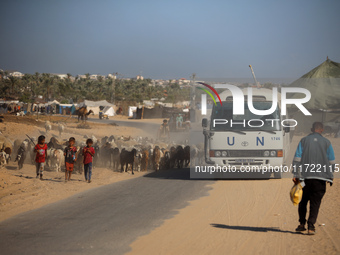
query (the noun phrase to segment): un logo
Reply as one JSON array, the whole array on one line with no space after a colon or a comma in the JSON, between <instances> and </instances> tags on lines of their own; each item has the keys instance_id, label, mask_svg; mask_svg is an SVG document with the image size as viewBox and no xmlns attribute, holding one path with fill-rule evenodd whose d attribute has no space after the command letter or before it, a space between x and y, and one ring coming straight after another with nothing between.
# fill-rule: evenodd
<instances>
[{"instance_id":1,"label":"un logo","mask_svg":"<svg viewBox=\"0 0 340 255\"><path fill-rule=\"evenodd\" d=\"M249 145L250 144L246 141L244 141L240 144L245 147Z\"/></svg>"}]
</instances>

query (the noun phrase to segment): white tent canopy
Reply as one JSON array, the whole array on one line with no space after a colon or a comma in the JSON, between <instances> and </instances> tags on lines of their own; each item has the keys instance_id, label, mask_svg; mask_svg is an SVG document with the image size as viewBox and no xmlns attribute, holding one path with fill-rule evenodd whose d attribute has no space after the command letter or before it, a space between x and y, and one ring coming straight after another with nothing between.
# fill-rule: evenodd
<instances>
[{"instance_id":1,"label":"white tent canopy","mask_svg":"<svg viewBox=\"0 0 340 255\"><path fill-rule=\"evenodd\" d=\"M133 116L133 112L137 110L137 106L129 106L128 111L128 116L131 117Z\"/></svg>"},{"instance_id":2,"label":"white tent canopy","mask_svg":"<svg viewBox=\"0 0 340 255\"><path fill-rule=\"evenodd\" d=\"M114 105L109 103L105 100L97 101L83 100L85 101L80 103L76 106L80 108L86 106L88 111L92 110L95 115L99 114L100 108L101 107L111 107L111 109Z\"/></svg>"},{"instance_id":3,"label":"white tent canopy","mask_svg":"<svg viewBox=\"0 0 340 255\"><path fill-rule=\"evenodd\" d=\"M104 107L103 111L102 111L104 115L106 115L110 117L115 115L114 110L112 106L108 106Z\"/></svg>"},{"instance_id":4,"label":"white tent canopy","mask_svg":"<svg viewBox=\"0 0 340 255\"><path fill-rule=\"evenodd\" d=\"M85 101L80 103L79 102L78 107L82 107L86 106L91 107L109 106L113 106L114 105L109 103L105 100L97 101L83 100Z\"/></svg>"},{"instance_id":5,"label":"white tent canopy","mask_svg":"<svg viewBox=\"0 0 340 255\"><path fill-rule=\"evenodd\" d=\"M19 103L19 100L7 100L9 101L4 100L0 100L0 104L6 104L4 103L8 104L15 103L15 104Z\"/></svg>"},{"instance_id":6,"label":"white tent canopy","mask_svg":"<svg viewBox=\"0 0 340 255\"><path fill-rule=\"evenodd\" d=\"M60 103L56 100L48 102L44 105L60 105Z\"/></svg>"}]
</instances>

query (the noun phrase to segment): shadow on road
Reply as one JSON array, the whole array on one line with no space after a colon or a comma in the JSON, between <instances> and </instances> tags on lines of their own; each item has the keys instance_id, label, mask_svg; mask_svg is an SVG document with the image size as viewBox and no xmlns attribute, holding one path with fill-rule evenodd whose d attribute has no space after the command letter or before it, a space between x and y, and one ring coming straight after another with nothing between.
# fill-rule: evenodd
<instances>
[{"instance_id":1,"label":"shadow on road","mask_svg":"<svg viewBox=\"0 0 340 255\"><path fill-rule=\"evenodd\" d=\"M206 174L199 178L199 176L197 175L191 176L190 173L190 168L185 168L179 169L175 168L173 169L165 170L154 172L149 173L145 175L144 176L144 177L151 178L166 179L185 180L216 181L216 180L231 181L243 181L248 180L246 181L259 180L268 180L270 179L270 175L262 175L260 177L258 173L253 174L251 173L240 173L234 174L224 175L220 177L217 177L213 175Z\"/></svg>"},{"instance_id":2,"label":"shadow on road","mask_svg":"<svg viewBox=\"0 0 340 255\"><path fill-rule=\"evenodd\" d=\"M190 168L185 168L183 169L172 169L154 172L144 175L144 177L151 178L167 179L184 180L191 180L190 177Z\"/></svg>"},{"instance_id":3,"label":"shadow on road","mask_svg":"<svg viewBox=\"0 0 340 255\"><path fill-rule=\"evenodd\" d=\"M18 167L16 166L6 166L5 168L8 170L18 170Z\"/></svg>"},{"instance_id":4,"label":"shadow on road","mask_svg":"<svg viewBox=\"0 0 340 255\"><path fill-rule=\"evenodd\" d=\"M63 182L65 181L61 180L61 178L56 179L58 178L51 179L53 178L43 178L42 181L58 182ZM31 179L37 179L36 177L21 175L14 175L14 176L22 178ZM80 180L70 180L73 181L82 181Z\"/></svg>"},{"instance_id":5,"label":"shadow on road","mask_svg":"<svg viewBox=\"0 0 340 255\"><path fill-rule=\"evenodd\" d=\"M290 231L282 230L278 228L270 227L260 227L242 226L234 226L222 224L218 224L212 223L211 226L217 228L227 229L236 230L250 231L257 232L277 232L295 234L301 234L300 232L296 232Z\"/></svg>"}]
</instances>

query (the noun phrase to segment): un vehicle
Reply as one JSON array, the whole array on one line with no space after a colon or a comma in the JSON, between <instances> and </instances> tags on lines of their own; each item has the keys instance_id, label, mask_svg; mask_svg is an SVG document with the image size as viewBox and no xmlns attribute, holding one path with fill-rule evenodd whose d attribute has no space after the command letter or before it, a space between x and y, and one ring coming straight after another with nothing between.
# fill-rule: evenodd
<instances>
[{"instance_id":1,"label":"un vehicle","mask_svg":"<svg viewBox=\"0 0 340 255\"><path fill-rule=\"evenodd\" d=\"M203 132L205 139L205 160L207 164L237 168L237 169L253 167L259 169L272 167L277 169L283 166L287 158L290 146L290 140L291 124L287 116L280 116L280 93L278 93L277 105L272 108L273 102L273 93L271 89L259 88L253 88L252 93L253 105L256 110L264 110L273 109L273 112L268 115L256 115L249 109L247 101L248 89L242 89L245 98L244 105L238 105L235 107L244 107L244 115L233 115L233 97L229 89L219 94L223 104L216 104L211 111L210 122L207 118L202 120ZM282 171L273 172L275 178L281 178Z\"/></svg>"}]
</instances>

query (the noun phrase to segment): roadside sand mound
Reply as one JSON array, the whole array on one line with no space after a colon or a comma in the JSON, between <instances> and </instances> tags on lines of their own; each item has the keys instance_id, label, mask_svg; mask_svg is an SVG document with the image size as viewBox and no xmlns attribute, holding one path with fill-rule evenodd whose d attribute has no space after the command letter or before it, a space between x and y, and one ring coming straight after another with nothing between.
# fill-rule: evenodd
<instances>
[{"instance_id":1,"label":"roadside sand mound","mask_svg":"<svg viewBox=\"0 0 340 255\"><path fill-rule=\"evenodd\" d=\"M13 161L9 165L4 168L0 169L0 221L15 215L19 213L38 208L42 206L68 197L79 192L93 188L123 180L134 178L144 175L146 172L135 172L135 175L131 175L130 172L125 173L115 172L109 169L103 168L94 168L93 171L92 181L90 184L84 181L84 176L74 171L70 182L65 183L65 172L45 171L44 170L43 181L36 178L35 169L35 165L25 164L23 169L17 171L17 166Z\"/></svg>"},{"instance_id":2,"label":"roadside sand mound","mask_svg":"<svg viewBox=\"0 0 340 255\"><path fill-rule=\"evenodd\" d=\"M12 161L6 166L0 169L0 221L22 212L38 208L42 206L68 197L72 195L85 190L123 180L137 177L146 174L137 172L133 176L129 173L120 173L104 168L94 168L93 173L93 182L90 184L84 182L84 177L79 174L72 174L72 181L68 183L64 183L64 172L44 171L44 182L35 178L35 166L30 164L25 164L22 170L17 170L17 163L13 162L18 152L12 151ZM4 123L0 123L0 129L4 130L0 136L0 141L10 141L10 144L15 142L20 144L23 140L27 138L26 134L36 138L40 135L45 135L48 143L53 136L60 144L64 144L72 136L76 138L76 141L85 142L87 137L95 137L100 140L102 137L111 135L128 137L132 135L139 136L145 135L144 131L137 128L109 125L102 123L98 123L86 122L92 129L78 129L75 127L79 124L76 119L69 119L68 117L52 116L39 116L38 121L36 116L22 116L4 115ZM46 133L44 125L47 120L52 122L52 130ZM57 122L62 122L65 127L64 131L60 137L59 135ZM127 144L135 145L134 140ZM25 162L30 163L29 155Z\"/></svg>"},{"instance_id":3,"label":"roadside sand mound","mask_svg":"<svg viewBox=\"0 0 340 255\"><path fill-rule=\"evenodd\" d=\"M76 127L76 128L81 129L91 129L90 125L89 125L85 123L80 123L82 124L78 124Z\"/></svg>"}]
</instances>

